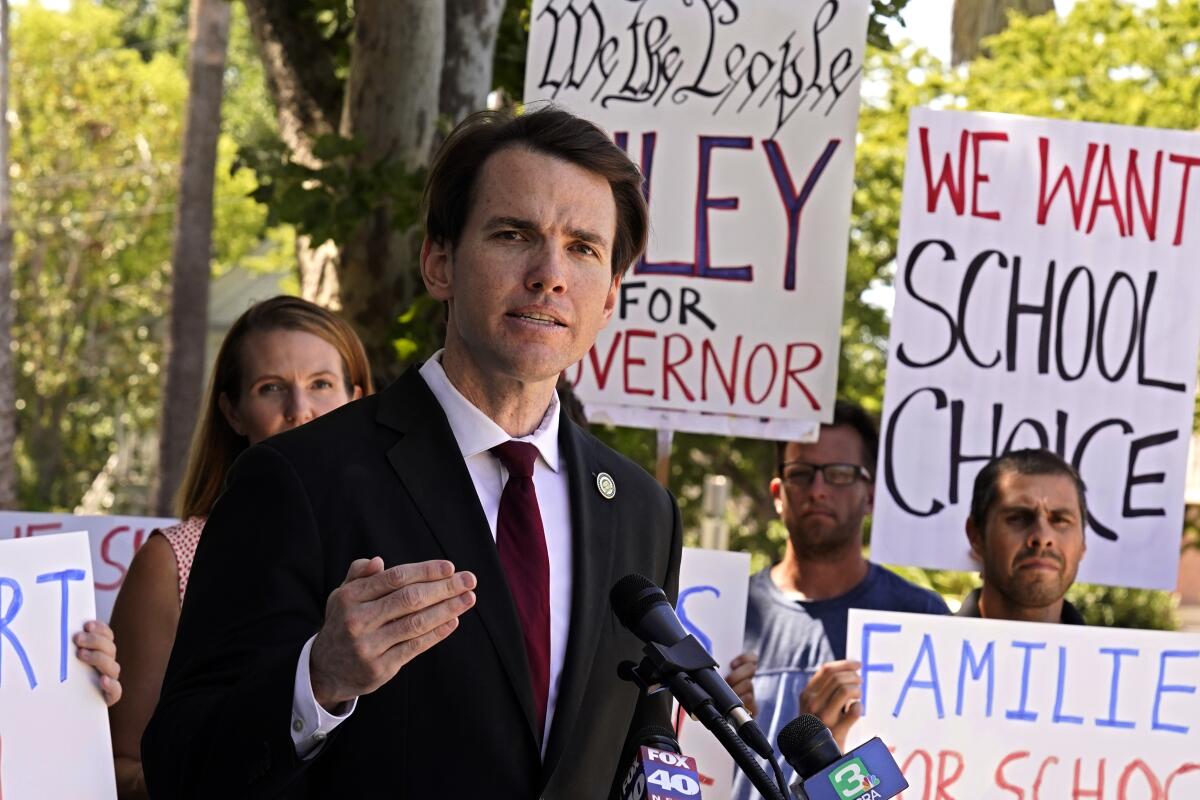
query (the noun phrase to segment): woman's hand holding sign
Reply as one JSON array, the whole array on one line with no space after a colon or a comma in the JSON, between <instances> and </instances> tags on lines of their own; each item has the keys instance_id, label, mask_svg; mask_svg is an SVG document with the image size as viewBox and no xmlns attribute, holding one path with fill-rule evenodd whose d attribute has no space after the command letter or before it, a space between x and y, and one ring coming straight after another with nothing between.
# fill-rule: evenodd
<instances>
[{"instance_id":1,"label":"woman's hand holding sign","mask_svg":"<svg viewBox=\"0 0 1200 800\"><path fill-rule=\"evenodd\" d=\"M99 683L107 705L112 706L120 700L122 693L122 687L119 681L120 666L116 659L116 646L112 630L105 623L93 620L85 623L83 632L75 634L73 640L78 649L77 657L94 668L99 675Z\"/></svg>"},{"instance_id":2,"label":"woman's hand holding sign","mask_svg":"<svg viewBox=\"0 0 1200 800\"><path fill-rule=\"evenodd\" d=\"M398 565L385 570L382 558L354 560L342 585L328 598L324 623L311 648L310 673L314 697L321 706L332 713L345 702L372 692L391 679L404 665L451 634L458 624L458 617L474 605L476 578L471 572L455 572L451 562L440 560Z\"/></svg>"}]
</instances>

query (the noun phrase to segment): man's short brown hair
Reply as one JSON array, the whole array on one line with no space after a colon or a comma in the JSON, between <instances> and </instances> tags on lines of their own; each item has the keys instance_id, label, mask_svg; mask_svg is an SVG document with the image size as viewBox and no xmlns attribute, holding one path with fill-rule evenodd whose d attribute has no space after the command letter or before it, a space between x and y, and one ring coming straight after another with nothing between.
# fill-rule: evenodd
<instances>
[{"instance_id":1,"label":"man's short brown hair","mask_svg":"<svg viewBox=\"0 0 1200 800\"><path fill-rule=\"evenodd\" d=\"M974 483L969 517L981 535L985 533L988 514L996 499L998 482L1002 473L1009 471L1025 476L1060 475L1071 480L1075 488L1079 505L1081 529L1087 530L1088 514L1085 485L1075 468L1054 452L1044 449L1022 449L1003 454L990 460L977 475Z\"/></svg>"},{"instance_id":2,"label":"man's short brown hair","mask_svg":"<svg viewBox=\"0 0 1200 800\"><path fill-rule=\"evenodd\" d=\"M617 227L612 249L612 273L614 280L621 276L645 249L648 233L648 211L642 191L643 178L638 168L620 148L595 124L553 106L546 106L518 116L499 111L482 111L468 117L447 138L436 156L426 185L423 202L426 235L439 245L457 245L474 200L474 190L483 166L489 157L505 148L518 147L564 160L607 179L612 190L617 213Z\"/></svg>"},{"instance_id":3,"label":"man's short brown hair","mask_svg":"<svg viewBox=\"0 0 1200 800\"><path fill-rule=\"evenodd\" d=\"M871 476L873 483L878 456L879 438L878 428L874 419L861 405L848 401L838 399L835 403L833 422L822 425L822 428L845 426L856 432L860 439L862 448L863 462L860 466L864 467ZM787 448L792 440L781 440L776 442L776 475L782 477Z\"/></svg>"}]
</instances>

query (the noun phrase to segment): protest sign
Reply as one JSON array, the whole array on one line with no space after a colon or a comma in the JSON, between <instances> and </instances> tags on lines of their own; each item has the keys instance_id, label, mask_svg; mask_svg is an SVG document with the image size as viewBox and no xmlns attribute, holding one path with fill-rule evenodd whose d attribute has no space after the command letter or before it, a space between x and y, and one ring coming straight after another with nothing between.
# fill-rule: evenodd
<instances>
[{"instance_id":1,"label":"protest sign","mask_svg":"<svg viewBox=\"0 0 1200 800\"><path fill-rule=\"evenodd\" d=\"M1079 470L1088 488L1088 550L1079 579L1114 585L1169 589L1175 585L1200 330L1200 272L1194 268L1200 228L1200 134L990 114L915 109L910 125L872 544L874 558L886 562L971 570L964 530L975 474L992 456L1024 447L1051 448Z\"/></svg>"},{"instance_id":2,"label":"protest sign","mask_svg":"<svg viewBox=\"0 0 1200 800\"><path fill-rule=\"evenodd\" d=\"M831 418L836 385L860 85L869 3L865 0L734 2L536 0L532 5L524 101L550 100L602 125L642 168L651 219L650 248L624 278L614 317L589 354L567 372L591 417L632 425L777 438L799 437Z\"/></svg>"},{"instance_id":3,"label":"protest sign","mask_svg":"<svg viewBox=\"0 0 1200 800\"><path fill-rule=\"evenodd\" d=\"M79 532L0 542L0 797L16 800L23 798L116 798L115 781L106 707L94 670L76 658L76 648L71 639L95 613L92 587L93 577L87 533Z\"/></svg>"},{"instance_id":4,"label":"protest sign","mask_svg":"<svg viewBox=\"0 0 1200 800\"><path fill-rule=\"evenodd\" d=\"M175 524L177 520L169 518L71 515L34 512L0 511L0 540L42 537L67 531L86 531L89 539L94 573L96 618L107 622L110 617L113 603L134 554L153 530Z\"/></svg>"},{"instance_id":5,"label":"protest sign","mask_svg":"<svg viewBox=\"0 0 1200 800\"><path fill-rule=\"evenodd\" d=\"M684 547L681 563L677 614L685 629L701 642L717 662L722 675L727 673L729 664L743 649L750 563L750 554ZM696 758L703 797L716 800L729 797L734 767L732 759L717 740L699 723L676 711L677 731L683 754Z\"/></svg>"},{"instance_id":6,"label":"protest sign","mask_svg":"<svg viewBox=\"0 0 1200 800\"><path fill-rule=\"evenodd\" d=\"M861 661L864 716L851 731L848 747L877 735L891 747L911 788L900 796L906 800L970 798L981 800L1190 800L1200 793L1200 635L850 610L847 656Z\"/></svg>"}]
</instances>

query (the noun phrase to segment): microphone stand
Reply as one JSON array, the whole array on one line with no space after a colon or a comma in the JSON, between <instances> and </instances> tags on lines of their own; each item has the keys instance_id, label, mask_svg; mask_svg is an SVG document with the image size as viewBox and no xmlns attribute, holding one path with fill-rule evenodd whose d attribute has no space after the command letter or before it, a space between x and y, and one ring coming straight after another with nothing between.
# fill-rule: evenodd
<instances>
[{"instance_id":1,"label":"microphone stand","mask_svg":"<svg viewBox=\"0 0 1200 800\"><path fill-rule=\"evenodd\" d=\"M711 697L691 676L690 672L717 667L716 663L695 637L690 634L672 646L651 642L644 647L645 657L638 666L629 661L622 661L618 668L618 676L636 684L647 696L667 688L687 712L703 724L719 741L766 800L789 800L789 794L786 783L782 781L782 771L773 757L768 759L780 783L776 785L759 764L755 755L715 706Z\"/></svg>"}]
</instances>

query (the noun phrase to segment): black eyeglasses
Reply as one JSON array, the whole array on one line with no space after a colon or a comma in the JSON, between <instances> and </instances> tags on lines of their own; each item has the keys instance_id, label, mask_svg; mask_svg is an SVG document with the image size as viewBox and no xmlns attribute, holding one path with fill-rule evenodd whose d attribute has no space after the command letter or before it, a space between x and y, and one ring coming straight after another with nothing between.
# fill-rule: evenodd
<instances>
[{"instance_id":1,"label":"black eyeglasses","mask_svg":"<svg viewBox=\"0 0 1200 800\"><path fill-rule=\"evenodd\" d=\"M825 483L832 486L848 486L860 479L870 482L872 478L867 469L859 465L839 463L827 464L815 464L803 462L787 462L779 466L780 475L786 484L799 488L808 488L812 484L819 470Z\"/></svg>"}]
</instances>

